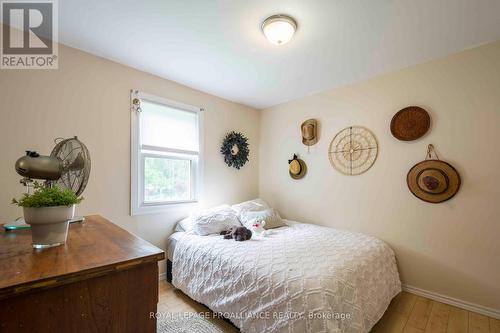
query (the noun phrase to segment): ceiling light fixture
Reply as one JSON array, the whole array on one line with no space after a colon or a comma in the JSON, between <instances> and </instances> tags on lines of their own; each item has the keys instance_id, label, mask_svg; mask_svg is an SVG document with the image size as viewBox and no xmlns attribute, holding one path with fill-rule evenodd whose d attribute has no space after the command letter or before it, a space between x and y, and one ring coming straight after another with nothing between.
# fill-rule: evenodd
<instances>
[{"instance_id":1,"label":"ceiling light fixture","mask_svg":"<svg viewBox=\"0 0 500 333\"><path fill-rule=\"evenodd\" d=\"M274 44L278 45L282 45L290 41L294 34L297 28L297 23L291 16L281 15L274 15L269 17L263 22L261 27L264 34L269 41Z\"/></svg>"}]
</instances>

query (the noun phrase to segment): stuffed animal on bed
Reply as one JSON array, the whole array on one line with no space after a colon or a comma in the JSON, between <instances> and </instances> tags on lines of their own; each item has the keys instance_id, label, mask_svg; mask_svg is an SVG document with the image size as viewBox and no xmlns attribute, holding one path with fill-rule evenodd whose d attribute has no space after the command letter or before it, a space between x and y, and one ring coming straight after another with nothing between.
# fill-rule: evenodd
<instances>
[{"instance_id":1,"label":"stuffed animal on bed","mask_svg":"<svg viewBox=\"0 0 500 333\"><path fill-rule=\"evenodd\" d=\"M224 239L233 239L236 241L243 241L251 239L252 235L252 231L244 227L239 227L233 226L230 230L222 231L219 235L224 235Z\"/></svg>"},{"instance_id":2,"label":"stuffed animal on bed","mask_svg":"<svg viewBox=\"0 0 500 333\"><path fill-rule=\"evenodd\" d=\"M265 221L256 221L252 223L251 228L252 232L256 234L256 236L264 236L265 231L264 227L266 223Z\"/></svg>"}]
</instances>

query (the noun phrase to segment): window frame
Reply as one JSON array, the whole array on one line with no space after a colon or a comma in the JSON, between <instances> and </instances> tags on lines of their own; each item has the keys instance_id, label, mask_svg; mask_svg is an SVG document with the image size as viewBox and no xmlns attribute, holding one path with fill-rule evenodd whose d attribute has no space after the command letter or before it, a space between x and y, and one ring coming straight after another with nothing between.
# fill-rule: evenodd
<instances>
[{"instance_id":1,"label":"window frame","mask_svg":"<svg viewBox=\"0 0 500 333\"><path fill-rule=\"evenodd\" d=\"M131 90L130 101L132 115L131 122L131 207L130 212L131 216L137 215L152 214L170 211L174 209L185 209L192 208L199 203L201 190L203 169L203 131L204 125L203 113L204 109L190 105L174 101L161 97L135 90ZM198 136L199 147L198 152L194 151L144 145L141 142L141 112L132 102L136 98L187 112L191 112L197 114ZM189 160L191 164L190 187L191 199L187 200L148 203L144 202L144 165L146 157L181 159Z\"/></svg>"}]
</instances>

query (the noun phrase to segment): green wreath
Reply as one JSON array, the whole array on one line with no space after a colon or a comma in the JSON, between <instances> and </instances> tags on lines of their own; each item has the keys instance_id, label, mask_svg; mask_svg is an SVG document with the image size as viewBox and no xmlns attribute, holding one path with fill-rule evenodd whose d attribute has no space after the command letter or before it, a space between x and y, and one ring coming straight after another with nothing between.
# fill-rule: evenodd
<instances>
[{"instance_id":1,"label":"green wreath","mask_svg":"<svg viewBox=\"0 0 500 333\"><path fill-rule=\"evenodd\" d=\"M239 170L248 160L249 150L248 140L245 136L238 132L232 131L225 136L223 143L221 147L220 151L224 156L224 160L226 164L230 167L234 167Z\"/></svg>"}]
</instances>

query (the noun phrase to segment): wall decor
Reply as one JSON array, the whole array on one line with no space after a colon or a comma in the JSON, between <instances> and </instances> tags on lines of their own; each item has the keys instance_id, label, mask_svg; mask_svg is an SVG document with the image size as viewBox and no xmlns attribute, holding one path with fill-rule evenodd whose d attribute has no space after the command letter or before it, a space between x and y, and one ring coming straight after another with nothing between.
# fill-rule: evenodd
<instances>
[{"instance_id":1,"label":"wall decor","mask_svg":"<svg viewBox=\"0 0 500 333\"><path fill-rule=\"evenodd\" d=\"M304 145L309 146L316 144L318 141L317 129L318 125L316 120L314 119L309 119L304 122L301 125L302 138L302 142Z\"/></svg>"},{"instance_id":2,"label":"wall decor","mask_svg":"<svg viewBox=\"0 0 500 333\"><path fill-rule=\"evenodd\" d=\"M307 167L305 163L301 158L300 160L296 154L294 154L291 160L288 160L289 168L289 175L294 179L300 179L304 177L307 171Z\"/></svg>"},{"instance_id":3,"label":"wall decor","mask_svg":"<svg viewBox=\"0 0 500 333\"><path fill-rule=\"evenodd\" d=\"M350 126L340 131L331 141L328 153L331 164L333 168L346 175L352 176L361 174L367 171L374 163L378 154L378 144L376 139L372 132L365 127L357 126Z\"/></svg>"},{"instance_id":4,"label":"wall decor","mask_svg":"<svg viewBox=\"0 0 500 333\"><path fill-rule=\"evenodd\" d=\"M220 151L224 156L224 161L229 167L233 167L239 169L248 161L249 151L248 139L242 133L233 131L226 135L221 146Z\"/></svg>"},{"instance_id":5,"label":"wall decor","mask_svg":"<svg viewBox=\"0 0 500 333\"><path fill-rule=\"evenodd\" d=\"M421 107L413 106L409 106L396 113L391 120L390 127L392 135L396 138L403 141L411 141L419 138L426 134L430 127L431 118L427 111Z\"/></svg>"},{"instance_id":6,"label":"wall decor","mask_svg":"<svg viewBox=\"0 0 500 333\"><path fill-rule=\"evenodd\" d=\"M452 198L459 190L461 183L460 175L454 167L448 163L440 160L432 144L429 143L426 158L424 161L418 163L411 168L407 175L407 182L409 190L418 198L429 203L438 203L446 201ZM435 158L431 157L434 153Z\"/></svg>"}]
</instances>

